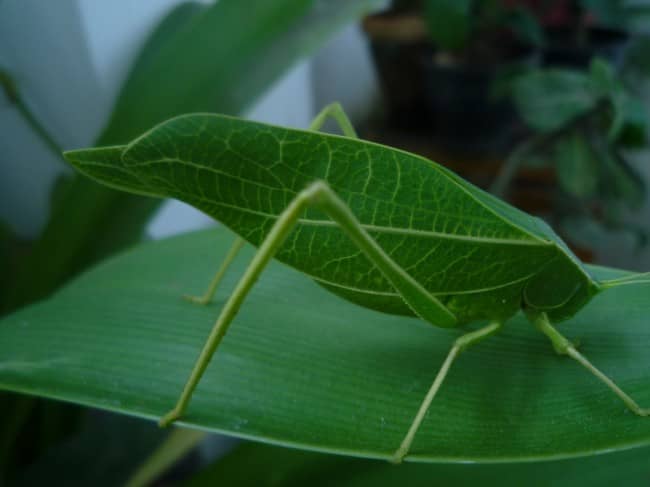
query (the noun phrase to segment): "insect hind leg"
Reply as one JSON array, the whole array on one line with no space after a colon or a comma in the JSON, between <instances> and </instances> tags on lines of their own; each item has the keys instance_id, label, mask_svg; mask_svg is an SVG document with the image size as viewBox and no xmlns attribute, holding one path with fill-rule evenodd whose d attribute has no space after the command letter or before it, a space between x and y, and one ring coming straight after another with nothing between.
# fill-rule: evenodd
<instances>
[{"instance_id":1,"label":"insect hind leg","mask_svg":"<svg viewBox=\"0 0 650 487\"><path fill-rule=\"evenodd\" d=\"M576 346L563 336L559 332L556 328L552 326L545 313L541 313L532 320L536 327L545 335L549 338L556 352L559 354L568 356L575 360L600 380L625 403L628 408L637 415L645 417L650 416L650 409L641 407L611 379L597 368L585 357L576 349Z\"/></svg>"},{"instance_id":2,"label":"insect hind leg","mask_svg":"<svg viewBox=\"0 0 650 487\"><path fill-rule=\"evenodd\" d=\"M345 203L322 181L316 181L299 193L278 217L224 306L205 344L175 407L160 420L159 425L164 426L169 425L183 414L198 383L236 314L261 273L294 228L303 212L312 205L324 211L385 275L404 299L418 315L433 323L437 323L441 326L454 326L457 320L444 306L391 258L366 231Z\"/></svg>"}]
</instances>

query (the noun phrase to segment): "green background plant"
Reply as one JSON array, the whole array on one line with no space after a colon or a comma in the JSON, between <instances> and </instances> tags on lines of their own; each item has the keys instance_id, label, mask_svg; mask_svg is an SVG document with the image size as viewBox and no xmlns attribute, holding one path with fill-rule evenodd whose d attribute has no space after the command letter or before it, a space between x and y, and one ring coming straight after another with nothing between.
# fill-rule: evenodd
<instances>
[{"instance_id":1,"label":"green background plant","mask_svg":"<svg viewBox=\"0 0 650 487\"><path fill-rule=\"evenodd\" d=\"M325 6L313 0L252 1L245 4L236 0L223 0L210 6L187 1L169 13L146 41L121 90L108 124L98 139L98 143L113 143L134 137L144 125L151 125L169 116L190 110L238 113L251 106L267 87L300 58L313 51L337 28L366 11L373 1L334 1ZM59 182L52 197L51 215L43 233L34 242L20 242L8 229L0 231L0 268L3 272L0 299L0 312L5 313L47 295L68 279L98 260L142 239L144 226L158 207L160 202L118 193L101 187L86 178L75 176ZM0 430L0 485L21 472L27 463L58 449L63 440L84 435L86 411L63 404L41 401L4 393L0 397L0 412L11 427ZM20 83L12 79L10 71L2 70L2 86L37 132L51 140L24 100ZM135 429L124 428L121 440L126 444L134 443ZM93 435L85 435L86 442Z\"/></svg>"}]
</instances>

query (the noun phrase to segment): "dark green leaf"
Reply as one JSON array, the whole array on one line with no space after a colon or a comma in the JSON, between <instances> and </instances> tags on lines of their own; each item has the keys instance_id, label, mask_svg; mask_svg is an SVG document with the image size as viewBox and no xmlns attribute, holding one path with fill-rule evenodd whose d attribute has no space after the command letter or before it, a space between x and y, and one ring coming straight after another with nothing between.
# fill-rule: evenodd
<instances>
[{"instance_id":1,"label":"dark green leaf","mask_svg":"<svg viewBox=\"0 0 650 487\"><path fill-rule=\"evenodd\" d=\"M597 57L591 60L589 74L593 92L598 96L605 96L621 90L621 86L616 77L616 74L611 64L604 60Z\"/></svg>"},{"instance_id":2,"label":"dark green leaf","mask_svg":"<svg viewBox=\"0 0 650 487\"><path fill-rule=\"evenodd\" d=\"M586 198L594 194L599 182L598 160L585 137L580 132L574 131L558 140L554 146L554 155L556 172L561 187L570 194L582 198Z\"/></svg>"},{"instance_id":3,"label":"dark green leaf","mask_svg":"<svg viewBox=\"0 0 650 487\"><path fill-rule=\"evenodd\" d=\"M622 69L622 74L627 81L634 83L643 82L650 74L650 36L646 35L636 35L632 38L628 47L625 52L624 62Z\"/></svg>"},{"instance_id":4,"label":"dark green leaf","mask_svg":"<svg viewBox=\"0 0 650 487\"><path fill-rule=\"evenodd\" d=\"M205 429L297 447L386 459L398 445L457 332L434 328L419 320L373 312L335 297L304 276L274 262L261 278L244 305L196 391L184 423ZM180 299L183 293L200 293L233 239L229 233L214 230L146 244L109 261L79 278L49 300L26 308L0 322L0 387L156 419L173 405L222 304L251 257L250 248L237 258L213 304L203 308ZM545 338L519 315L497 336L463 355L454 367L415 440L412 454L422 461L493 461L559 458L650 444L650 419L635 416L599 382L571 360L556 355ZM650 402L649 285L623 286L599 295L579 314L561 327L571 339L580 340L582 352L646 407ZM619 275L615 271L591 268L598 277Z\"/></svg>"},{"instance_id":5,"label":"dark green leaf","mask_svg":"<svg viewBox=\"0 0 650 487\"><path fill-rule=\"evenodd\" d=\"M608 136L609 140L613 142L617 142L626 147L644 147L647 143L648 123L648 119L644 101L627 93L621 93L613 98L613 104L615 115Z\"/></svg>"},{"instance_id":6,"label":"dark green leaf","mask_svg":"<svg viewBox=\"0 0 650 487\"><path fill-rule=\"evenodd\" d=\"M513 93L514 101L522 117L531 128L543 132L551 132L559 129L574 119L592 110L598 102L598 97L594 94L589 77L582 73L558 69L553 70L537 70L522 76L513 83Z\"/></svg>"},{"instance_id":7,"label":"dark green leaf","mask_svg":"<svg viewBox=\"0 0 650 487\"><path fill-rule=\"evenodd\" d=\"M603 182L603 191L605 195L610 195L614 199L625 202L629 208L639 208L645 203L647 194L645 179L634 167L630 165L620 153L614 150L609 150L598 154L602 163L601 168L602 173L601 178Z\"/></svg>"},{"instance_id":8,"label":"dark green leaf","mask_svg":"<svg viewBox=\"0 0 650 487\"><path fill-rule=\"evenodd\" d=\"M426 19L430 35L435 44L443 49L461 49L466 46L470 36L472 20L471 9L475 3L474 0L426 0L425 5Z\"/></svg>"},{"instance_id":9,"label":"dark green leaf","mask_svg":"<svg viewBox=\"0 0 650 487\"><path fill-rule=\"evenodd\" d=\"M596 18L601 25L631 31L646 31L650 23L650 4L645 0L580 0L583 6L591 12Z\"/></svg>"},{"instance_id":10,"label":"dark green leaf","mask_svg":"<svg viewBox=\"0 0 650 487\"><path fill-rule=\"evenodd\" d=\"M530 11L523 7L519 7L514 9L508 14L506 23L522 42L528 45L540 47L544 45L545 41L544 31L536 18Z\"/></svg>"},{"instance_id":11,"label":"dark green leaf","mask_svg":"<svg viewBox=\"0 0 650 487\"><path fill-rule=\"evenodd\" d=\"M455 464L435 465L411 464L395 466L383 462L363 459L353 459L275 447L261 444L246 443L183 485L187 487L226 485L233 487L300 487L304 486L321 487L333 485L340 487L389 487L400 485L411 487L428 487L434 485L464 487L477 486L522 487L553 487L624 485L628 487L646 487L650 479L650 468L648 461L650 450L646 448L587 458L529 464L471 465Z\"/></svg>"}]
</instances>

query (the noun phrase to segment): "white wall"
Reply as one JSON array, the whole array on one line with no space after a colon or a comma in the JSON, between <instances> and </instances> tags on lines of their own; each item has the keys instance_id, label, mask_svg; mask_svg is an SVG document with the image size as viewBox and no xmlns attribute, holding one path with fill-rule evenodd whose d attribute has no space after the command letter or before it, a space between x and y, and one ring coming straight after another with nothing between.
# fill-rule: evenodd
<instances>
[{"instance_id":1,"label":"white wall","mask_svg":"<svg viewBox=\"0 0 650 487\"><path fill-rule=\"evenodd\" d=\"M272 87L245 116L259 121L300 128L308 126L313 114L313 104L310 83L311 78L310 61L305 61L298 65ZM214 224L214 220L188 205L175 200L167 200L149 225L147 232L154 238L161 238L183 232L205 227Z\"/></svg>"},{"instance_id":2,"label":"white wall","mask_svg":"<svg viewBox=\"0 0 650 487\"><path fill-rule=\"evenodd\" d=\"M91 145L109 115L112 104L135 56L151 30L179 0L115 0L110 2L94 0L1 0L0 5L0 65L14 76L24 98L35 115L64 149ZM18 235L25 238L33 238L39 233L47 218L51 188L57 176L68 169L60 158L49 150L0 91L0 220L7 221ZM252 118L284 125L306 127L313 114L310 63L305 62L294 69L282 80L247 114ZM156 219L151 229L154 235L160 236L205 224L208 219L178 204L165 205L162 216Z\"/></svg>"},{"instance_id":3,"label":"white wall","mask_svg":"<svg viewBox=\"0 0 650 487\"><path fill-rule=\"evenodd\" d=\"M105 101L86 43L78 9L75 0L58 0L54 3L35 0L5 0L0 3L0 65L13 75L29 107L62 147L82 146L91 142L100 127ZM61 159L52 153L34 133L14 106L10 105L0 91L0 215L0 219L9 221L19 235L29 237L36 235L45 221L49 200L49 191L56 175L65 168Z\"/></svg>"}]
</instances>

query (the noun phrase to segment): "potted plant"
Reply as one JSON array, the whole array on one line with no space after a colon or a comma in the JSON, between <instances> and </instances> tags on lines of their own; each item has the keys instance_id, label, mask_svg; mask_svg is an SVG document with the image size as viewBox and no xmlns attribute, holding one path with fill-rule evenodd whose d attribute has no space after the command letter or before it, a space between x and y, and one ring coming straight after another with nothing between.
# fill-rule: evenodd
<instances>
[{"instance_id":1,"label":"potted plant","mask_svg":"<svg viewBox=\"0 0 650 487\"><path fill-rule=\"evenodd\" d=\"M648 7L638 6L633 7L623 2L616 2L593 0L568 0L548 2L536 0L528 0L527 5L540 21L544 28L545 43L543 61L546 66L562 66L587 68L592 58L596 56L603 58L616 65L620 65L629 36L628 32L635 29L638 23L636 15Z\"/></svg>"},{"instance_id":2,"label":"potted plant","mask_svg":"<svg viewBox=\"0 0 650 487\"><path fill-rule=\"evenodd\" d=\"M430 0L424 3L428 32L432 42L423 61L425 72L425 93L432 132L436 144L454 152L484 153L488 152L497 153L510 146L517 123L516 114L510 102L499 88L505 85L501 82L517 72L535 66L539 60L537 47L543 43L542 33L535 19L527 9L517 4L509 5L499 0Z\"/></svg>"},{"instance_id":3,"label":"potted plant","mask_svg":"<svg viewBox=\"0 0 650 487\"><path fill-rule=\"evenodd\" d=\"M535 64L536 52L534 47L542 42L541 30L526 6L507 4L499 0L426 0L417 2L401 2L388 11L365 18L364 27L371 40L371 46L379 74L387 106L389 124L401 129L422 129L433 135L437 144L451 148L471 148L481 151L498 139L507 139L508 127L512 125L513 113L507 101L499 98L498 81L521 66Z\"/></svg>"},{"instance_id":4,"label":"potted plant","mask_svg":"<svg viewBox=\"0 0 650 487\"><path fill-rule=\"evenodd\" d=\"M420 1L394 1L388 10L364 17L362 25L369 39L369 46L382 89L386 119L391 126L406 130L419 129L426 126L426 111L422 102L423 92L424 76L420 61L428 41L426 26L421 10Z\"/></svg>"},{"instance_id":5,"label":"potted plant","mask_svg":"<svg viewBox=\"0 0 650 487\"><path fill-rule=\"evenodd\" d=\"M629 230L645 241L647 230L628 222L627 211L639 208L646 200L647 184L630 160L634 152L647 147L648 121L643 103L639 96L639 80L647 79L649 71L633 60L638 52L647 52L648 45L646 41L630 51L620 69L600 58L593 59L588 69L551 68L532 70L516 79L512 85L512 97L521 116L531 131L531 135L520 143L512 152L491 189L493 193L504 196L508 191L508 185L520 168L533 165L551 168L556 184L546 185L552 204L546 216L568 236L580 241L576 231L586 221L595 222L600 228Z\"/></svg>"}]
</instances>

